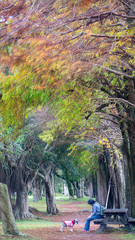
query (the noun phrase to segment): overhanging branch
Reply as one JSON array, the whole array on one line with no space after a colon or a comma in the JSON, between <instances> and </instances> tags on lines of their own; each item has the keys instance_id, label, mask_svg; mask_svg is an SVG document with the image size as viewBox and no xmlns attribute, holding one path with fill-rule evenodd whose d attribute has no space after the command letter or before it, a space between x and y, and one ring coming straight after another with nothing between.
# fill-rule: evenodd
<instances>
[{"instance_id":1,"label":"overhanging branch","mask_svg":"<svg viewBox=\"0 0 135 240\"><path fill-rule=\"evenodd\" d=\"M113 101L111 100L118 101L119 101L129 105L135 108L135 105L128 101L124 99L118 98L109 98L109 100Z\"/></svg>"},{"instance_id":2,"label":"overhanging branch","mask_svg":"<svg viewBox=\"0 0 135 240\"><path fill-rule=\"evenodd\" d=\"M117 75L124 76L128 78L133 79L133 77L129 75L122 72L117 71L109 68L103 67L101 65L97 64L94 65L100 67L101 67L106 70Z\"/></svg>"}]
</instances>

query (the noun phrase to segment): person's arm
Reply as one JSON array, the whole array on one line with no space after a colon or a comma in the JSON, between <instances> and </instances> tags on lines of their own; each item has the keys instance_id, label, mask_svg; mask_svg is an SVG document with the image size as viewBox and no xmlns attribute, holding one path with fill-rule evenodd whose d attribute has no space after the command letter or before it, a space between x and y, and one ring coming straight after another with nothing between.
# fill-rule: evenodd
<instances>
[{"instance_id":1,"label":"person's arm","mask_svg":"<svg viewBox=\"0 0 135 240\"><path fill-rule=\"evenodd\" d=\"M93 206L92 213L88 218L88 220L91 216L96 215L96 205L95 204Z\"/></svg>"}]
</instances>

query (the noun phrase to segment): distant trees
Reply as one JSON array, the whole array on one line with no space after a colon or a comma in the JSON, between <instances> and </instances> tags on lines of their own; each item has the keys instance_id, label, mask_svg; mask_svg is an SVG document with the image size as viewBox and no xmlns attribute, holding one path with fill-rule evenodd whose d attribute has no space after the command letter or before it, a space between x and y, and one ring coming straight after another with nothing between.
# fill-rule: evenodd
<instances>
[{"instance_id":1,"label":"distant trees","mask_svg":"<svg viewBox=\"0 0 135 240\"><path fill-rule=\"evenodd\" d=\"M55 201L55 197L53 181L53 167L55 163L56 159L55 154L45 150L46 143L45 143L38 137L40 130L36 128L36 126L30 122L27 126L20 131L20 136L19 133L15 140L11 137L12 133L12 128L8 135L8 140L6 143L6 136L3 131L3 144L2 141L0 146L1 156L1 161L3 161L1 172L3 168L3 182L7 183L9 189L9 193L12 194L16 193L16 201L13 205L14 213L17 219L23 218L32 217L29 211L28 202L28 194L31 188L33 181L40 175L44 180L46 187L48 191L46 194L46 198L48 198L48 193L52 200L47 202L47 209L48 213L56 214L56 205L48 211L49 207L52 201ZM49 191L53 191L53 195L52 193L51 197ZM50 183L50 186L46 185Z\"/></svg>"},{"instance_id":2,"label":"distant trees","mask_svg":"<svg viewBox=\"0 0 135 240\"><path fill-rule=\"evenodd\" d=\"M56 205L54 183L54 174L58 175L59 170L62 171L62 175L58 177L64 178L67 183L70 195L73 197L77 189L76 182L79 181L82 176L80 175L81 171L81 166L78 168L77 164L79 164L79 156L75 165L73 156L68 157L69 152L67 149L73 141L73 135L71 138L70 136L66 137L62 134L57 136L58 132L54 132L55 139L49 145L46 141L50 139L49 135L46 135L46 132L41 135L43 129L47 129L46 123L49 123L50 117L48 117L49 112L43 111L36 112L36 115L29 118L27 120L24 127L18 132L17 136L13 134L13 130L11 127L1 133L0 156L2 164L0 173L4 172L1 180L2 181L7 184L15 217L17 219L33 217L29 211L28 200L28 194L31 189L37 182L41 177L42 182L45 186L46 196L47 209L47 213L52 214L59 213ZM45 133L46 140L43 141L40 137L40 135L43 137ZM12 196L16 197L12 201Z\"/></svg>"}]
</instances>

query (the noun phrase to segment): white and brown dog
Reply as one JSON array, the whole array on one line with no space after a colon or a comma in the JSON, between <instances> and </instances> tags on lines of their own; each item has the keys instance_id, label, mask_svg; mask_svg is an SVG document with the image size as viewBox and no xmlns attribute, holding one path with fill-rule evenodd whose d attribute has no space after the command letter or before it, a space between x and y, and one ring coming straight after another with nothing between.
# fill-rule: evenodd
<instances>
[{"instance_id":1,"label":"white and brown dog","mask_svg":"<svg viewBox=\"0 0 135 240\"><path fill-rule=\"evenodd\" d=\"M60 231L64 231L62 230L66 227L70 227L72 232L73 230L74 224L77 223L78 225L78 221L79 220L75 219L72 221L62 221L62 228L61 226Z\"/></svg>"}]
</instances>

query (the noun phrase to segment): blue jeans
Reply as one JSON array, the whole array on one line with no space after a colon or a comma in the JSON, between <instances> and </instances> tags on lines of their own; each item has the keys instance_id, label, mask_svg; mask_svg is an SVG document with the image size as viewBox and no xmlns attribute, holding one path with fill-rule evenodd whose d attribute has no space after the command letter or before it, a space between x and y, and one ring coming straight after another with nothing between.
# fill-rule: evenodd
<instances>
[{"instance_id":1,"label":"blue jeans","mask_svg":"<svg viewBox=\"0 0 135 240\"><path fill-rule=\"evenodd\" d=\"M86 219L86 221L85 225L84 230L89 231L90 227L90 222L95 219L100 219L104 217L100 215L94 215L88 219Z\"/></svg>"}]
</instances>

